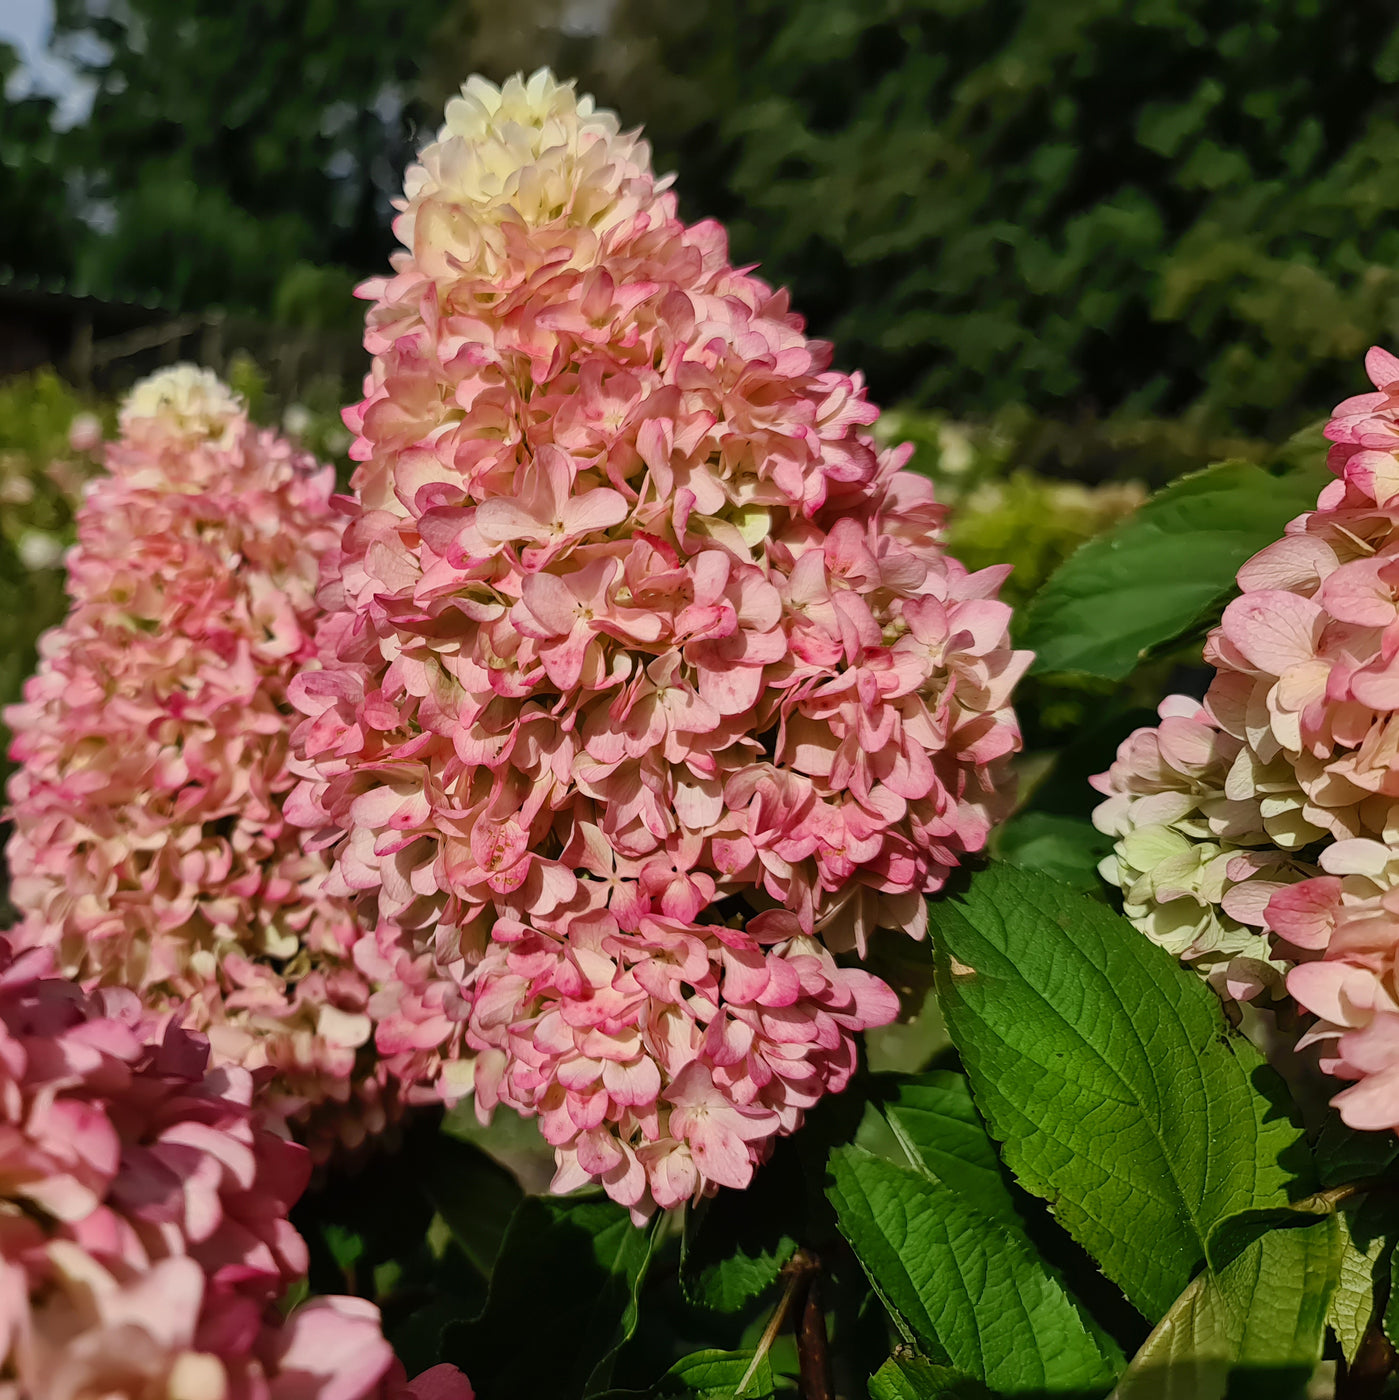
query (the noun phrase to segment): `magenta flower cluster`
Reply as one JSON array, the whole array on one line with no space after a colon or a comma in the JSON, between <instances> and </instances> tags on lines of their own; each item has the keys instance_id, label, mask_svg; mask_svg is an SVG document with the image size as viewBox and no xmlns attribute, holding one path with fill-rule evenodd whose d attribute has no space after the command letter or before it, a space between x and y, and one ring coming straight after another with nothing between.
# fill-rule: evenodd
<instances>
[{"instance_id":1,"label":"magenta flower cluster","mask_svg":"<svg viewBox=\"0 0 1399 1400\"><path fill-rule=\"evenodd\" d=\"M347 905L326 895L327 865L283 818L290 719L284 691L295 669L312 659L318 558L338 540L339 521L330 508L333 474L265 429L260 431L214 375L185 366L160 373L136 388L123 409L120 438L106 449L107 474L91 485L77 517L78 543L67 560L72 612L41 644L41 667L7 717L19 768L10 783L12 898L24 917L15 935L21 947L52 947L62 972L88 986L131 986L154 1011L178 1007L185 1023L208 1033L216 1061L275 1071L265 1096L269 1110L299 1122L323 1149L337 1138L353 1142L384 1124L383 1079L365 1071L370 988L351 960L358 930Z\"/></svg>"},{"instance_id":2,"label":"magenta flower cluster","mask_svg":"<svg viewBox=\"0 0 1399 1400\"><path fill-rule=\"evenodd\" d=\"M286 1286L306 1273L306 1245L285 1217L309 1176L307 1153L258 1124L252 1075L237 1066L209 1069L206 1042L171 1021L152 1018L126 989L87 994L73 981L46 975L50 957L44 949L17 954L0 935L0 1376L0 1393L34 1400L100 1396L120 1400L471 1400L471 1388L453 1367L438 1367L408 1385L383 1336L375 1307L357 1298L319 1298L282 1319L276 1305Z\"/></svg>"},{"instance_id":3,"label":"magenta flower cluster","mask_svg":"<svg viewBox=\"0 0 1399 1400\"><path fill-rule=\"evenodd\" d=\"M1302 1043L1321 1042L1324 1069L1354 1083L1334 1099L1347 1123L1361 1129L1399 1128L1399 724L1399 359L1376 347L1365 362L1376 390L1341 403L1326 430L1333 481L1310 511L1239 571L1240 589L1205 648L1218 673L1192 719L1167 717L1158 730L1134 734L1098 785L1112 795L1099 814L1099 824L1120 838L1106 872L1126 890L1130 913L1159 940L1166 925L1192 929L1174 951L1215 961L1254 939L1247 965L1225 974L1235 995L1250 995L1285 975L1287 992L1317 1019ZM1165 911L1177 900L1195 912L1177 920Z\"/></svg>"},{"instance_id":4,"label":"magenta flower cluster","mask_svg":"<svg viewBox=\"0 0 1399 1400\"><path fill-rule=\"evenodd\" d=\"M408 177L393 276L373 283L366 345L375 357L364 401L345 415L356 436L355 503L322 591L321 668L301 671L288 692L305 717L293 738L301 784L286 808L334 858L333 893L357 899L374 928L377 1046L402 1078L538 1116L558 1155L560 1189L594 1178L638 1213L748 1179L772 1141L852 1073L855 1031L893 1019L896 997L869 973L837 965L830 950L861 949L878 926L922 932L925 900L1008 808L1008 758L1020 742L1008 695L1028 658L1010 649L998 568L969 575L941 546L942 509L899 451L879 451L866 430L877 415L856 378L831 370L829 347L805 337L784 296L730 263L720 227L683 224L642 143L545 74L497 88L473 78Z\"/></svg>"}]
</instances>

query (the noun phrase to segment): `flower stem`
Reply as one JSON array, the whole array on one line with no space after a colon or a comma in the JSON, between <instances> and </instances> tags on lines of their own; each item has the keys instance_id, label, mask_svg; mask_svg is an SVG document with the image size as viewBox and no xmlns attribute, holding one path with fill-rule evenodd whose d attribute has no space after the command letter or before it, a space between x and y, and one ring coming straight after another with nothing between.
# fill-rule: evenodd
<instances>
[{"instance_id":1,"label":"flower stem","mask_svg":"<svg viewBox=\"0 0 1399 1400\"><path fill-rule=\"evenodd\" d=\"M799 1367L799 1394L802 1400L833 1400L833 1392L825 1315L820 1303L820 1262L813 1258L807 1276L796 1332Z\"/></svg>"},{"instance_id":2,"label":"flower stem","mask_svg":"<svg viewBox=\"0 0 1399 1400\"><path fill-rule=\"evenodd\" d=\"M1374 1400L1382 1394L1388 1380L1394 1372L1399 1359L1384 1333L1377 1316L1363 1338L1353 1363L1346 1365L1343 1360L1339 1365L1335 1391L1335 1400Z\"/></svg>"}]
</instances>

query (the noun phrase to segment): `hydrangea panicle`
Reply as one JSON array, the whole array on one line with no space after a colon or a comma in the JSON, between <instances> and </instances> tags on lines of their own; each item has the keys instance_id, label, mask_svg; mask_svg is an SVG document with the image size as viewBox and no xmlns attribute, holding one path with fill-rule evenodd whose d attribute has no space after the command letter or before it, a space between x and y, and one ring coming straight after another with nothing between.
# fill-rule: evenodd
<instances>
[{"instance_id":1,"label":"hydrangea panicle","mask_svg":"<svg viewBox=\"0 0 1399 1400\"><path fill-rule=\"evenodd\" d=\"M355 501L323 586L322 668L301 673L289 693L305 717L294 738L300 785L287 809L334 858L333 892L361 899L376 929L361 958L395 970L375 1006L379 1049L413 1078L436 1074L448 1098L474 1085L480 1112L500 1103L539 1116L558 1153L560 1189L594 1178L637 1212L748 1178L773 1138L850 1077L854 1032L894 1017L894 994L867 973L838 966L830 951L861 950L880 925L922 933L925 900L1007 809L1018 731L1008 697L1029 656L1011 650L999 568L970 574L941 548L942 512L927 481L902 470L906 450L880 451L867 430L877 415L858 378L830 369L830 347L805 337L783 294L730 264L721 227L683 224L644 143L544 71L497 87L473 77L405 181L393 275L365 284L372 371L346 422L355 435Z\"/></svg>"},{"instance_id":2,"label":"hydrangea panicle","mask_svg":"<svg viewBox=\"0 0 1399 1400\"><path fill-rule=\"evenodd\" d=\"M1095 784L1110 796L1094 820L1120 840L1104 871L1127 891L1126 913L1145 931L1186 957L1233 947L1227 920L1211 908L1203 919L1204 934L1175 944L1161 935L1180 857L1141 835L1160 821L1192 845L1191 857L1213 872L1227 855L1225 883L1212 879L1203 902L1260 929L1269 942L1267 957L1299 1007L1319 1018L1300 1043L1323 1045L1323 1069L1355 1083L1334 1099L1347 1123L1360 1128L1399 1128L1399 911L1394 854L1399 840L1399 358L1373 347L1365 363L1376 390L1338 404L1326 431L1333 480L1320 493L1316 508L1290 522L1282 539L1255 555L1238 571L1239 592L1206 643L1205 658L1217 668L1198 719L1210 733L1211 767L1178 757L1164 706L1160 729L1137 732ZM1247 878L1236 845L1267 870ZM1229 901L1246 902L1247 920Z\"/></svg>"},{"instance_id":3,"label":"hydrangea panicle","mask_svg":"<svg viewBox=\"0 0 1399 1400\"><path fill-rule=\"evenodd\" d=\"M180 1008L190 1024L207 1031L219 1061L276 1070L269 1094L325 1148L337 1136L352 1142L385 1121L383 1075L366 1072L370 987L351 957L358 931L347 906L326 894L327 862L306 849L280 809L293 781L286 766L291 718L284 692L294 669L313 659L318 558L338 540L331 471L252 423L229 390L210 372L180 365L139 383L121 407L121 437L106 449L107 475L91 485L78 515L78 544L68 557L71 615L42 639L40 669L8 716L18 768L10 783L12 899L23 914L21 945L53 947L62 971L88 985L131 985L152 1008Z\"/></svg>"},{"instance_id":4,"label":"hydrangea panicle","mask_svg":"<svg viewBox=\"0 0 1399 1400\"><path fill-rule=\"evenodd\" d=\"M306 1152L261 1126L253 1108L253 1076L238 1066L208 1069L208 1044L171 1020L151 1020L131 992L112 988L88 995L73 982L48 976L48 950L14 951L0 935L0 1183L0 1393L21 1400L61 1400L98 1395L120 1400L471 1400L471 1389L453 1368L436 1368L408 1387L382 1334L376 1308L358 1298L319 1298L280 1318L276 1300L306 1271L306 1246L286 1218L310 1172Z\"/></svg>"}]
</instances>

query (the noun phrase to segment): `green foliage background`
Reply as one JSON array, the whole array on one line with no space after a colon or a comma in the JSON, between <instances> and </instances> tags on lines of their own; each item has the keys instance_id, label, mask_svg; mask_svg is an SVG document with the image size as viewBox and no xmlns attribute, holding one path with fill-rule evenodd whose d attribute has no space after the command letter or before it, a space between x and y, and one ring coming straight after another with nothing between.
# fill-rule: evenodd
<instances>
[{"instance_id":1,"label":"green foliage background","mask_svg":"<svg viewBox=\"0 0 1399 1400\"><path fill-rule=\"evenodd\" d=\"M1230 455L1220 436L1279 442L1353 387L1357 356L1399 330L1399 185L1388 175L1399 152L1399 17L1386 0L695 0L679 7L638 0L547 0L368 3L364 0L252 0L233 9L207 0L57 0L55 42L95 87L91 111L75 128L55 135L44 99L10 95L0 109L0 263L19 273L64 274L105 293L158 294L171 306L230 305L318 325L334 319L347 278L383 267L391 204L407 154L438 121L442 100L475 68L498 78L548 61L650 131L661 167L677 170L684 212L725 219L739 260L760 260L845 362L868 373L877 398L987 421L1013 404L1079 428L1107 421L1119 449L1140 420L1172 420L1173 443L1151 449L1174 470ZM1118 464L1062 435L1047 450L1060 471L1093 476ZM1181 433L1214 439L1196 455Z\"/></svg>"},{"instance_id":2,"label":"green foliage background","mask_svg":"<svg viewBox=\"0 0 1399 1400\"><path fill-rule=\"evenodd\" d=\"M652 123L665 162L677 165L690 209L728 217L739 258L761 257L849 362L865 368L883 396L990 413L1007 403L1191 415L1273 437L1293 430L1335 397L1363 346L1395 329L1395 187L1386 177L1399 142L1399 32L1393 7L1375 0L985 0L705 0L683 9L663 54L692 83L690 109Z\"/></svg>"}]
</instances>

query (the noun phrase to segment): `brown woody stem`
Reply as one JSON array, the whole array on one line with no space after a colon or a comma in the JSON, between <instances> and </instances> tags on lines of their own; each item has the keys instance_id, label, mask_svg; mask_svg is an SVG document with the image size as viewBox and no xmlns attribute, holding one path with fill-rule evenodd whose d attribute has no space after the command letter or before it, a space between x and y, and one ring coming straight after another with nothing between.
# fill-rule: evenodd
<instances>
[{"instance_id":1,"label":"brown woody stem","mask_svg":"<svg viewBox=\"0 0 1399 1400\"><path fill-rule=\"evenodd\" d=\"M1363 1338L1353 1363L1347 1366L1344 1361L1339 1363L1335 1393L1336 1400L1373 1400L1381 1395L1399 1360L1384 1332L1377 1316Z\"/></svg>"},{"instance_id":2,"label":"brown woody stem","mask_svg":"<svg viewBox=\"0 0 1399 1400\"><path fill-rule=\"evenodd\" d=\"M825 1317L820 1300L820 1280L819 1263L812 1258L796 1329L799 1370L799 1393L801 1400L833 1400L833 1392Z\"/></svg>"}]
</instances>

